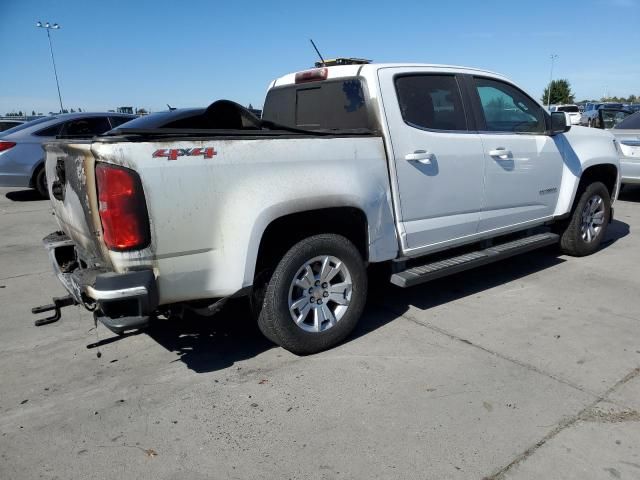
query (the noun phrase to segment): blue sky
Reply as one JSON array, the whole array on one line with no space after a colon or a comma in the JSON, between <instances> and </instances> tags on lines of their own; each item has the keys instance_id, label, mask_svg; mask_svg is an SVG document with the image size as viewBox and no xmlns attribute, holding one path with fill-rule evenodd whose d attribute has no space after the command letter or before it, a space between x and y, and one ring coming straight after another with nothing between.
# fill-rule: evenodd
<instances>
[{"instance_id":1,"label":"blue sky","mask_svg":"<svg viewBox=\"0 0 640 480\"><path fill-rule=\"evenodd\" d=\"M549 79L550 53L559 54L553 77L568 78L578 99L605 95L640 95L640 0L436 1L332 1L240 1L0 0L0 114L13 110L55 112L59 107L45 30L34 27L37 20L58 22L63 28L52 33L64 106L100 111L125 104L154 110L165 109L167 103L177 107L202 106L222 97L261 107L268 82L277 76L310 67L316 59L308 40L313 37L325 57L356 56L383 62L403 61L452 64L480 67L504 73L538 98Z\"/></svg>"}]
</instances>

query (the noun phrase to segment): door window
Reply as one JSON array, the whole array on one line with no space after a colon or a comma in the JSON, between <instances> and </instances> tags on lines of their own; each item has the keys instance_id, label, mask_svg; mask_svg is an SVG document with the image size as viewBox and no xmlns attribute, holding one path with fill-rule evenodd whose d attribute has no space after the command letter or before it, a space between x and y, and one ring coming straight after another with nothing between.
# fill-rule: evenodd
<instances>
[{"instance_id":1,"label":"door window","mask_svg":"<svg viewBox=\"0 0 640 480\"><path fill-rule=\"evenodd\" d=\"M49 137L54 137L58 135L59 135L62 125L61 123L56 124L58 125L54 125L47 128L34 133L34 135L38 136Z\"/></svg>"},{"instance_id":2,"label":"door window","mask_svg":"<svg viewBox=\"0 0 640 480\"><path fill-rule=\"evenodd\" d=\"M475 78L476 89L479 96L487 131L523 133L545 133L545 116L541 107L525 94L513 86L496 80L481 78Z\"/></svg>"},{"instance_id":3,"label":"door window","mask_svg":"<svg viewBox=\"0 0 640 480\"><path fill-rule=\"evenodd\" d=\"M103 133L111 129L111 125L106 117L95 117L93 118L84 118L70 121L65 124L63 135L78 136L91 136Z\"/></svg>"},{"instance_id":4,"label":"door window","mask_svg":"<svg viewBox=\"0 0 640 480\"><path fill-rule=\"evenodd\" d=\"M129 117L113 116L115 117L110 117L111 128L116 128L126 122L130 121L135 117Z\"/></svg>"},{"instance_id":5,"label":"door window","mask_svg":"<svg viewBox=\"0 0 640 480\"><path fill-rule=\"evenodd\" d=\"M407 75L396 77L395 86L400 108L404 121L411 126L426 129L456 131L467 130L467 124L458 84L454 76L438 75Z\"/></svg>"}]
</instances>

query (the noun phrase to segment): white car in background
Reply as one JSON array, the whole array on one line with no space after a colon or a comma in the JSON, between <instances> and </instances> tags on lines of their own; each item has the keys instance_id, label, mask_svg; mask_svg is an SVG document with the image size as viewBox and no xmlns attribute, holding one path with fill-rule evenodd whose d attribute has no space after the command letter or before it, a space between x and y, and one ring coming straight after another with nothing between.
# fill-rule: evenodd
<instances>
[{"instance_id":1,"label":"white car in background","mask_svg":"<svg viewBox=\"0 0 640 480\"><path fill-rule=\"evenodd\" d=\"M550 112L565 112L565 114L568 118L572 126L573 125L580 125L581 114L577 105L573 104L565 104L563 105L555 105L550 107Z\"/></svg>"}]
</instances>

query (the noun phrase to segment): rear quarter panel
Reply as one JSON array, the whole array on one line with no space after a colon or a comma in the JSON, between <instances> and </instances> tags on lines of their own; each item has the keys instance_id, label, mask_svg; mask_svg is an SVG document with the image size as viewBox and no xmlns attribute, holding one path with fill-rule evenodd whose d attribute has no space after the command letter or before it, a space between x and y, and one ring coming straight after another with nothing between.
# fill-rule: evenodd
<instances>
[{"instance_id":1,"label":"rear quarter panel","mask_svg":"<svg viewBox=\"0 0 640 480\"><path fill-rule=\"evenodd\" d=\"M346 206L362 209L368 219L369 261L389 260L398 254L384 146L381 138L307 138L131 143L95 143L92 148L96 160L121 165L138 171L143 184L151 226L152 245L150 251L135 253L108 252L116 271L146 267L156 268L161 303L226 296L252 284L257 254L263 232L272 221L287 214L322 208ZM182 156L175 160L152 157L157 149L213 147L217 154L209 160L200 156Z\"/></svg>"},{"instance_id":2,"label":"rear quarter panel","mask_svg":"<svg viewBox=\"0 0 640 480\"><path fill-rule=\"evenodd\" d=\"M44 151L41 143L27 142L16 140L16 145L10 149L0 153L0 186L19 187L26 187L30 186L30 181L36 169L43 164L44 158ZM13 141L9 137L5 141Z\"/></svg>"}]
</instances>

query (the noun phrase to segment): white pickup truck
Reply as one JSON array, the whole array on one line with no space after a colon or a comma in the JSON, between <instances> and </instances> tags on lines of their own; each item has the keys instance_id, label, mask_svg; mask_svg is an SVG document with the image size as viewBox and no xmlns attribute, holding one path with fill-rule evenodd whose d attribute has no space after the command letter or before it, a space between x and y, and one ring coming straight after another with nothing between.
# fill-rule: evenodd
<instances>
[{"instance_id":1,"label":"white pickup truck","mask_svg":"<svg viewBox=\"0 0 640 480\"><path fill-rule=\"evenodd\" d=\"M156 315L174 316L185 308L210 316L230 297L249 296L260 327L268 338L294 353L307 354L334 346L351 332L362 313L367 294L367 266L380 262L389 265L389 280L400 287L407 287L556 242L565 254L580 256L596 252L613 214L612 205L619 188L619 147L610 132L568 125L564 112L548 114L543 106L503 76L474 68L410 64L356 64L322 67L283 76L270 84L261 121L233 102L218 101L206 109L164 113L135 120L90 141L60 139L47 145L46 171L52 205L60 230L45 239L56 273L70 294L34 311L57 310L66 304L80 304L94 311L96 318L117 333L142 327Z\"/></svg>"}]
</instances>

